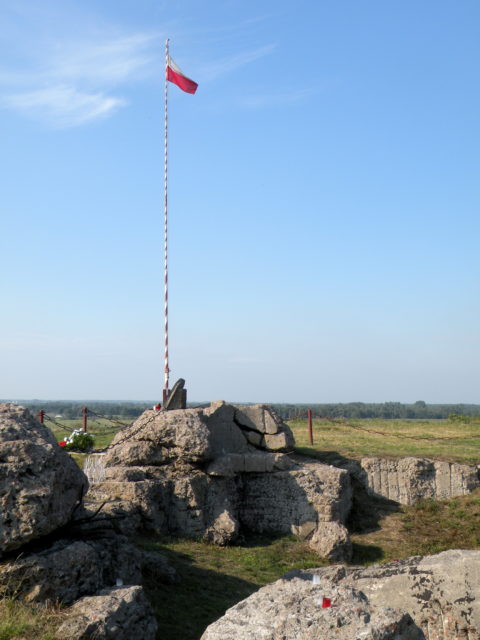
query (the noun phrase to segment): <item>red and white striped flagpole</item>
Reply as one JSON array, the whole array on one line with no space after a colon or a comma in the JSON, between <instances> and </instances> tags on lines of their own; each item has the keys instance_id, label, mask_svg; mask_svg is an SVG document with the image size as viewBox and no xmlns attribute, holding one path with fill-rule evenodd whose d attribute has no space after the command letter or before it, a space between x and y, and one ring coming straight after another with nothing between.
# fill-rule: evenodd
<instances>
[{"instance_id":1,"label":"red and white striped flagpole","mask_svg":"<svg viewBox=\"0 0 480 640\"><path fill-rule=\"evenodd\" d=\"M169 40L167 37L166 44L165 73L165 106L164 141L164 323L164 372L165 376L164 380L163 399L164 405L169 395L169 364L168 341L168 193L167 189L168 185L168 89L167 72L169 61Z\"/></svg>"}]
</instances>

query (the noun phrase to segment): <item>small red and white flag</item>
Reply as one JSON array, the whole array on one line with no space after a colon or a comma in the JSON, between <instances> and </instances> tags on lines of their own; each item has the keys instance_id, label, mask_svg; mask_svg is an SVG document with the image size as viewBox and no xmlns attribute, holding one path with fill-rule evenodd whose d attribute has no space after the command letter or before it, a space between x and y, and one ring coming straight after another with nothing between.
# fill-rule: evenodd
<instances>
[{"instance_id":1,"label":"small red and white flag","mask_svg":"<svg viewBox=\"0 0 480 640\"><path fill-rule=\"evenodd\" d=\"M186 76L184 74L178 66L169 55L168 60L166 72L166 76L167 80L177 85L181 89L186 92L191 94L195 94L198 84Z\"/></svg>"}]
</instances>

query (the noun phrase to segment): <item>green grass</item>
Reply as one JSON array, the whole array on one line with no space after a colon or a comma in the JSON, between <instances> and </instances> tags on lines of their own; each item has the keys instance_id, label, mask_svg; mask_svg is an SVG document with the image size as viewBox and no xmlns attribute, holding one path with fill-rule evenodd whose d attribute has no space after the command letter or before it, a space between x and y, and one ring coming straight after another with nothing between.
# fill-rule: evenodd
<instances>
[{"instance_id":1,"label":"green grass","mask_svg":"<svg viewBox=\"0 0 480 640\"><path fill-rule=\"evenodd\" d=\"M55 631L62 621L58 608L52 607L37 607L20 602L10 598L2 598L0 601L0 640L54 640Z\"/></svg>"},{"instance_id":2,"label":"green grass","mask_svg":"<svg viewBox=\"0 0 480 640\"><path fill-rule=\"evenodd\" d=\"M369 433L336 423L320 420L313 420L313 429L314 443L312 447L309 442L308 425L307 420L293 420L288 423L294 434L298 451L329 462L342 457L357 459L367 456L378 456L390 458L396 458L408 456L429 457L439 460L456 461L475 465L480 457L480 419L477 418L466 424L444 420L352 420L347 422L365 428L383 432L387 435L380 435ZM434 440L438 436L459 439L447 440ZM432 438L432 440L417 440L418 437ZM395 435L408 436L400 438Z\"/></svg>"},{"instance_id":3,"label":"green grass","mask_svg":"<svg viewBox=\"0 0 480 640\"><path fill-rule=\"evenodd\" d=\"M428 555L451 549L480 549L480 490L476 490L469 495L441 501L424 501L410 507L400 507L397 513L391 513L381 518L377 529L368 533L351 535L355 553L354 562L361 563L375 561L385 562L417 555Z\"/></svg>"}]
</instances>

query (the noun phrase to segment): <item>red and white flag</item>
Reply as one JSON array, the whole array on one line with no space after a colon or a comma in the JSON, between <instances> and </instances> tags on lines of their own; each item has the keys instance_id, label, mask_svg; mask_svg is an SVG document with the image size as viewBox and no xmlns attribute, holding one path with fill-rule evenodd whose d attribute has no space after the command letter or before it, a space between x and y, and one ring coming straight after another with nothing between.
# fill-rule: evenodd
<instances>
[{"instance_id":1,"label":"red and white flag","mask_svg":"<svg viewBox=\"0 0 480 640\"><path fill-rule=\"evenodd\" d=\"M198 84L184 75L184 74L178 66L169 55L168 57L168 62L167 66L166 73L167 80L177 85L181 89L186 92L191 94L195 94Z\"/></svg>"}]
</instances>

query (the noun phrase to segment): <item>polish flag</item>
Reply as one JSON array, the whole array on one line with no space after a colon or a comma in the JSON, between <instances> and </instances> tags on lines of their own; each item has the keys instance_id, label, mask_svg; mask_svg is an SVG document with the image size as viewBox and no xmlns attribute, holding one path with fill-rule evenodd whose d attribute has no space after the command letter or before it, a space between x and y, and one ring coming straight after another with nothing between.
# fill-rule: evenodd
<instances>
[{"instance_id":1,"label":"polish flag","mask_svg":"<svg viewBox=\"0 0 480 640\"><path fill-rule=\"evenodd\" d=\"M195 94L198 84L184 75L182 71L169 55L168 57L168 62L167 66L166 73L167 80L177 85L181 89L186 92L191 94Z\"/></svg>"}]
</instances>

